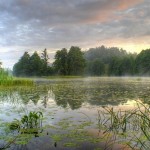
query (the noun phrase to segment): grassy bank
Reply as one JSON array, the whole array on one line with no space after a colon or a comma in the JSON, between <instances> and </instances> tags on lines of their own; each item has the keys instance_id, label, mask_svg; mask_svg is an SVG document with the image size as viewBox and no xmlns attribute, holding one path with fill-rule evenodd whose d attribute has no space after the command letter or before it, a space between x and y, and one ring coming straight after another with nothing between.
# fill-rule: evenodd
<instances>
[{"instance_id":1,"label":"grassy bank","mask_svg":"<svg viewBox=\"0 0 150 150\"><path fill-rule=\"evenodd\" d=\"M31 80L26 78L15 78L8 74L8 72L3 70L4 69L0 69L0 86L16 86L20 85L25 86L30 86L34 84L35 83Z\"/></svg>"}]
</instances>

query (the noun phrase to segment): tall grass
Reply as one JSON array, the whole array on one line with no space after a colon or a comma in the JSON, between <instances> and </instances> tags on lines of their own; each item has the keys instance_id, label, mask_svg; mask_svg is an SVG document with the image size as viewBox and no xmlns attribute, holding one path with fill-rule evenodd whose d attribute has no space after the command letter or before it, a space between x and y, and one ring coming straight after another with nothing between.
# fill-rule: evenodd
<instances>
[{"instance_id":1,"label":"tall grass","mask_svg":"<svg viewBox=\"0 0 150 150\"><path fill-rule=\"evenodd\" d=\"M143 150L148 150L150 146L150 106L141 103L137 103L137 107L132 110L125 111L121 111L121 110L116 111L112 108L105 107L103 111L98 111L98 122L99 128L102 128L103 127L105 133L108 132L112 132L116 137L116 141L114 142L120 142L124 143L130 147L130 148L135 149L139 148Z\"/></svg>"},{"instance_id":2,"label":"tall grass","mask_svg":"<svg viewBox=\"0 0 150 150\"><path fill-rule=\"evenodd\" d=\"M8 72L3 69L0 69L0 86L19 86L17 85L30 86L34 84L34 82L32 80L24 78L15 78L12 76L8 74Z\"/></svg>"}]
</instances>

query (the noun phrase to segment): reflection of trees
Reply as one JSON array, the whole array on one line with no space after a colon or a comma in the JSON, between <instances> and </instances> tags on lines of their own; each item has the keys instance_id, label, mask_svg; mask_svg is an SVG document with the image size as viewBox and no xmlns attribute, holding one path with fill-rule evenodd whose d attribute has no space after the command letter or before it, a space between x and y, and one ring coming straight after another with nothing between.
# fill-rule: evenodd
<instances>
[{"instance_id":1,"label":"reflection of trees","mask_svg":"<svg viewBox=\"0 0 150 150\"><path fill-rule=\"evenodd\" d=\"M87 99L88 103L90 103L92 105L119 105L119 104L127 102L127 99L131 98L130 97L129 91L127 91L129 89L123 86L124 85L111 84L107 84L105 85L96 86L93 90L93 88L88 89ZM126 92L124 93L125 90Z\"/></svg>"},{"instance_id":2,"label":"reflection of trees","mask_svg":"<svg viewBox=\"0 0 150 150\"><path fill-rule=\"evenodd\" d=\"M102 106L103 105L116 105L120 104L125 103L130 99L134 100L138 99L143 100L141 101L150 105L150 88L148 84L129 82L97 82L93 81L83 82L79 81L75 83L74 82L53 84L52 86L41 86L35 87L10 90L6 90L0 91L0 101L9 101L13 102L17 104L17 98L19 101L18 100L19 104L20 102L26 105L27 104L31 101L32 101L36 106L40 99L40 103L46 108L50 99L54 99L57 105L62 107L65 108L69 107L72 109L77 109L81 107L84 102L86 102L92 105Z\"/></svg>"},{"instance_id":3,"label":"reflection of trees","mask_svg":"<svg viewBox=\"0 0 150 150\"><path fill-rule=\"evenodd\" d=\"M49 98L53 98L54 96L53 92L51 92L53 91L48 88L50 87L46 87L46 88L41 86L41 87L30 89L28 89L22 90L18 92L21 98L23 103L26 104L30 103L28 102L31 101L32 101L36 106L39 100L40 100L44 107L45 107L46 109Z\"/></svg>"},{"instance_id":4,"label":"reflection of trees","mask_svg":"<svg viewBox=\"0 0 150 150\"><path fill-rule=\"evenodd\" d=\"M81 107L83 102L84 102L83 96L85 96L81 93L83 92L80 92L76 89L69 87L64 87L60 88L57 88L53 90L53 91L55 95L55 99L56 103L58 106L62 106L63 108L67 108L68 106L72 109L75 110L73 109L77 109Z\"/></svg>"},{"instance_id":5,"label":"reflection of trees","mask_svg":"<svg viewBox=\"0 0 150 150\"><path fill-rule=\"evenodd\" d=\"M142 102L146 103L146 102L150 104L150 90L148 90L146 86L142 84L142 85L138 83L124 82L102 82L102 84L96 82L82 83L81 84L80 82L75 84L77 85L69 84L66 86L54 88L54 91L56 104L65 108L69 105L71 109L77 109L81 107L83 102L87 102L92 105L102 106L103 105L117 105L122 104L127 102L127 100L132 99L136 100L139 98L143 98L147 97L145 101ZM148 100L149 98L149 102Z\"/></svg>"},{"instance_id":6,"label":"reflection of trees","mask_svg":"<svg viewBox=\"0 0 150 150\"><path fill-rule=\"evenodd\" d=\"M47 107L49 99L53 99L54 101L55 97L55 96L52 90L52 88L45 90L45 93L42 94L41 97L42 102L41 102L45 108Z\"/></svg>"},{"instance_id":7,"label":"reflection of trees","mask_svg":"<svg viewBox=\"0 0 150 150\"><path fill-rule=\"evenodd\" d=\"M43 101L42 102L44 107L46 108L47 107L48 97L49 96L44 96Z\"/></svg>"},{"instance_id":8,"label":"reflection of trees","mask_svg":"<svg viewBox=\"0 0 150 150\"><path fill-rule=\"evenodd\" d=\"M47 97L48 93L48 89L44 88L41 86L39 87L35 87L29 88L22 90L18 90L18 94L19 94L21 99L22 99L23 104L25 104L25 105L29 103L29 101L32 101L36 106L39 100L41 100L45 101L46 100L42 98L45 97ZM44 106L46 105L45 103Z\"/></svg>"},{"instance_id":9,"label":"reflection of trees","mask_svg":"<svg viewBox=\"0 0 150 150\"><path fill-rule=\"evenodd\" d=\"M25 105L29 103L30 100L36 105L38 102L40 98L40 93L36 92L38 91L33 91L35 92L28 90L24 90L26 91L20 91L18 92L22 100L23 104L25 104Z\"/></svg>"}]
</instances>

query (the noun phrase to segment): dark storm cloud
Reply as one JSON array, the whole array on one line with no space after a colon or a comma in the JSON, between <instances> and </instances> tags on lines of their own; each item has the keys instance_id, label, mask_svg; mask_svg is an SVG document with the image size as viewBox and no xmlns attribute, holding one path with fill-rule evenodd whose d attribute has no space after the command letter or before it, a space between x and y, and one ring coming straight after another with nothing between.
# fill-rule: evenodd
<instances>
[{"instance_id":1,"label":"dark storm cloud","mask_svg":"<svg viewBox=\"0 0 150 150\"><path fill-rule=\"evenodd\" d=\"M84 48L91 47L99 41L105 41L113 38L115 41L115 38L119 39L138 38L138 36L142 36L143 38L146 36L150 36L150 27L149 29L150 21L149 17L150 15L150 4L149 0L0 0L0 46L1 46L0 50L11 47L10 52L12 48L17 46L17 50L22 52L26 49L30 49L37 50L47 47L50 53L54 53L54 51L63 47L69 47L72 45L78 45Z\"/></svg>"}]
</instances>

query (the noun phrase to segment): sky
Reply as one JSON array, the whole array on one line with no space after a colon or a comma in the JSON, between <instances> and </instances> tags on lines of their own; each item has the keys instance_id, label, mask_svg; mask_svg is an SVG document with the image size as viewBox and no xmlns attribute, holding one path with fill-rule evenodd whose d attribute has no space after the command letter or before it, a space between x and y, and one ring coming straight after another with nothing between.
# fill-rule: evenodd
<instances>
[{"instance_id":1,"label":"sky","mask_svg":"<svg viewBox=\"0 0 150 150\"><path fill-rule=\"evenodd\" d=\"M14 64L18 61L25 51L28 51L31 55L34 51L38 51L39 53L46 48L47 48L50 58L50 62L52 62L56 51L65 48L69 48L72 46L79 46L84 51L90 49L88 48L97 47L103 45L107 47L117 47L122 48L130 52L135 52L139 53L142 49L150 48L150 0L0 0L0 61L2 61L4 67L8 68L12 68Z\"/></svg>"}]
</instances>

